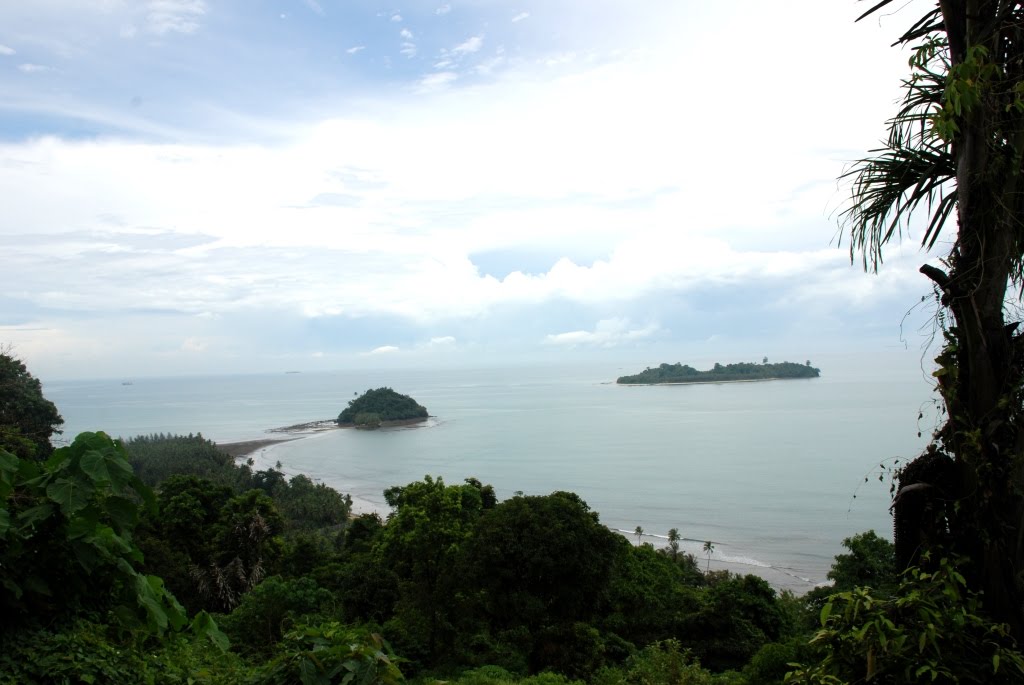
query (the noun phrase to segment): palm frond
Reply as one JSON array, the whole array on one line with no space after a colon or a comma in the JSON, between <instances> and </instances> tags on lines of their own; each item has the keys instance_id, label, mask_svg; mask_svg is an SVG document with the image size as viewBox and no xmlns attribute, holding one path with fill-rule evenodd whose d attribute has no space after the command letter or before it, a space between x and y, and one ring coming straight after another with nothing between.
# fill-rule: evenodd
<instances>
[{"instance_id":1,"label":"palm frond","mask_svg":"<svg viewBox=\"0 0 1024 685\"><path fill-rule=\"evenodd\" d=\"M842 222L849 227L851 262L860 253L865 269L877 270L882 261L882 247L895 236L900 238L912 213L923 203L931 217L921 244L927 248L933 246L956 202L955 169L952 155L946 145L923 144L913 147L905 146L875 150L876 156L860 160L840 178L852 179L852 205L841 214Z\"/></svg>"},{"instance_id":2,"label":"palm frond","mask_svg":"<svg viewBox=\"0 0 1024 685\"><path fill-rule=\"evenodd\" d=\"M948 63L947 45L940 39L930 35L913 60L915 74L904 82L904 96L896 113L888 122L888 137L883 148L871 151L872 156L857 161L839 178L851 183L851 205L840 214L841 226L849 231L851 261L855 261L859 253L865 269L876 271L883 261L882 252L884 245L895 237L901 238L912 214L920 207L926 207L929 217L921 245L929 250L934 245L956 204L956 167L951 146L936 135L931 119L942 107ZM935 26L930 14L917 22L911 32L923 27Z\"/></svg>"}]
</instances>

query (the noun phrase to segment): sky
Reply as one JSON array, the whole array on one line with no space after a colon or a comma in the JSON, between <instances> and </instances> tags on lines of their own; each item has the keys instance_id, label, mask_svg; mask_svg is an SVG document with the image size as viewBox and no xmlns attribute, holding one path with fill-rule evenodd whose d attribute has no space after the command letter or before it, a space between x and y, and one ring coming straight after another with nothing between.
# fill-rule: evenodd
<instances>
[{"instance_id":1,"label":"sky","mask_svg":"<svg viewBox=\"0 0 1024 685\"><path fill-rule=\"evenodd\" d=\"M37 0L0 5L0 338L38 377L58 379L412 366L613 360L640 368L665 361L791 359L920 347L929 337L930 287L916 269L929 257L918 249L919 231L891 245L878 275L853 264L838 221L850 189L836 178L883 139L910 56L890 45L920 12L921 0L901 11L856 23L864 2L819 0L708 2L704 0L419 0L401 5L358 0Z\"/></svg>"}]
</instances>

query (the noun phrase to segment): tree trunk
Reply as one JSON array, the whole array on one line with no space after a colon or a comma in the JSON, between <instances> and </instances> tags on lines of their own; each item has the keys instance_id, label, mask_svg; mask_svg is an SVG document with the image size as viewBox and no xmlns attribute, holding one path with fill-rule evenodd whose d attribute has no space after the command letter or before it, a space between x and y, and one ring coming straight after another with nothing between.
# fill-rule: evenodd
<instances>
[{"instance_id":1,"label":"tree trunk","mask_svg":"<svg viewBox=\"0 0 1024 685\"><path fill-rule=\"evenodd\" d=\"M945 449L956 458L959 480L950 525L954 551L971 559L972 585L984 591L984 604L997 619L1010 623L1017 638L1024 638L1024 594L1016 576L1022 569L1021 540L1024 485L1021 468L1020 404L1015 392L1021 381L1019 360L1012 359L1013 339L1004 319L1007 286L1017 251L1017 234L1021 205L1016 192L1020 171L1019 163L1005 158L997 139L1005 121L997 100L974 107L963 116L956 146L959 234L950 262L948 302L955 321L951 339L955 346L956 372L953 382L941 386L949 417L941 436ZM985 46L996 62L1000 59L1002 32L994 30L1004 3L987 0L942 3L953 68L962 63L971 46Z\"/></svg>"}]
</instances>

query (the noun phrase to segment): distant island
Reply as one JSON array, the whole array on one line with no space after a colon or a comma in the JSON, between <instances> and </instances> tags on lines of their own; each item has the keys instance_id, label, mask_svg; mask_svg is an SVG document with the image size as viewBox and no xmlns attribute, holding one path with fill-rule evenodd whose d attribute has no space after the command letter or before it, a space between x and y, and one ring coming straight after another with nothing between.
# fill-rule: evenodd
<instances>
[{"instance_id":1,"label":"distant island","mask_svg":"<svg viewBox=\"0 0 1024 685\"><path fill-rule=\"evenodd\" d=\"M806 378L815 378L820 376L820 369L813 367L809 360L804 364L785 362L768 364L766 360L763 364L749 363L737 363L724 365L716 363L712 369L705 371L699 371L690 366L677 363L673 365L664 363L655 368L648 368L638 374L619 377L616 382L620 384L676 384L787 379Z\"/></svg>"},{"instance_id":2,"label":"distant island","mask_svg":"<svg viewBox=\"0 0 1024 685\"><path fill-rule=\"evenodd\" d=\"M368 390L360 396L350 401L347 408L338 415L337 424L342 427L351 426L359 428L375 428L392 425L400 425L425 420L429 415L427 409L407 395L402 395L387 387Z\"/></svg>"}]
</instances>

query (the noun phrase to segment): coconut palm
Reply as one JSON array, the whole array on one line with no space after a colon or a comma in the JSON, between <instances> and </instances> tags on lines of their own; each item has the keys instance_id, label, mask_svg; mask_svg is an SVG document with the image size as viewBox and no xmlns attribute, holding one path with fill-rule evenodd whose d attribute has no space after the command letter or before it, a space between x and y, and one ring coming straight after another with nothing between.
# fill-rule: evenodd
<instances>
[{"instance_id":1,"label":"coconut palm","mask_svg":"<svg viewBox=\"0 0 1024 685\"><path fill-rule=\"evenodd\" d=\"M703 550L707 556L707 567L706 572L709 572L710 568L710 558L714 551L714 547L713 542L709 540L704 542L703 546Z\"/></svg>"},{"instance_id":2,"label":"coconut palm","mask_svg":"<svg viewBox=\"0 0 1024 685\"><path fill-rule=\"evenodd\" d=\"M637 537L638 545L641 544L644 533L642 526L637 526L634 531L634 533Z\"/></svg>"},{"instance_id":3,"label":"coconut palm","mask_svg":"<svg viewBox=\"0 0 1024 685\"><path fill-rule=\"evenodd\" d=\"M678 529L672 527L668 532L669 551L673 559L677 558L679 550L679 542L681 538Z\"/></svg>"}]
</instances>

